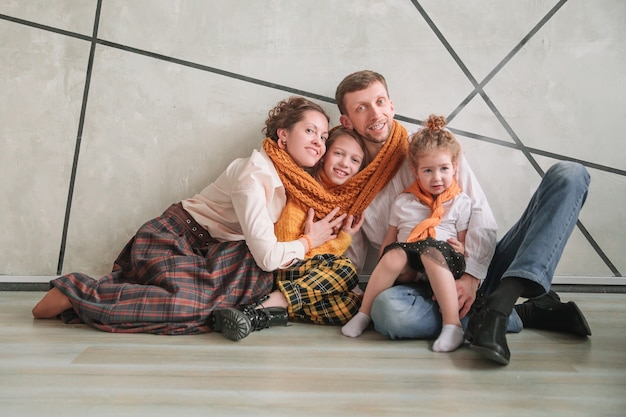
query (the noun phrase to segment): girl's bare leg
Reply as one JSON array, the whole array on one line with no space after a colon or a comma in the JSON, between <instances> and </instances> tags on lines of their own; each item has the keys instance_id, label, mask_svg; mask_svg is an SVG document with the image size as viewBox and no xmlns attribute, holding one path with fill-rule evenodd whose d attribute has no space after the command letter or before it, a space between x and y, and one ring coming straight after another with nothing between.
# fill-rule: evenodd
<instances>
[{"instance_id":1,"label":"girl's bare leg","mask_svg":"<svg viewBox=\"0 0 626 417\"><path fill-rule=\"evenodd\" d=\"M269 294L267 299L260 304L257 308L278 307L288 308L288 304L287 300L281 291L277 290Z\"/></svg>"},{"instance_id":2,"label":"girl's bare leg","mask_svg":"<svg viewBox=\"0 0 626 417\"><path fill-rule=\"evenodd\" d=\"M437 352L450 352L455 350L464 342L464 334L461 325L459 315L459 304L455 281L451 272L446 268L438 264L435 260L423 255L422 260L425 270L439 306L442 316L443 325L442 330L439 336L433 344L433 350Z\"/></svg>"},{"instance_id":3,"label":"girl's bare leg","mask_svg":"<svg viewBox=\"0 0 626 417\"><path fill-rule=\"evenodd\" d=\"M72 308L69 298L63 294L60 290L54 287L45 294L44 296L31 311L35 319L45 319L54 318L65 310Z\"/></svg>"},{"instance_id":4,"label":"girl's bare leg","mask_svg":"<svg viewBox=\"0 0 626 417\"><path fill-rule=\"evenodd\" d=\"M371 322L369 316L374 299L383 291L391 287L394 283L396 279L405 268L407 261L407 256L404 250L398 249L387 251L379 261L371 275L366 287L361 306L358 313L347 323L342 328L342 334L349 337L359 337Z\"/></svg>"}]
</instances>

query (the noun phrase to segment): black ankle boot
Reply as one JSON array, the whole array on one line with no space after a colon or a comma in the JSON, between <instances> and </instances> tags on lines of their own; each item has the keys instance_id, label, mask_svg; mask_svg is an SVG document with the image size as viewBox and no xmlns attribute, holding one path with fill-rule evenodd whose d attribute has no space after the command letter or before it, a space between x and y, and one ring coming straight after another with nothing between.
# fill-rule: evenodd
<instances>
[{"instance_id":1,"label":"black ankle boot","mask_svg":"<svg viewBox=\"0 0 626 417\"><path fill-rule=\"evenodd\" d=\"M514 308L522 320L524 328L530 328L553 331L572 334L582 337L586 337L591 335L591 330L583 314L575 303L572 301L565 303L561 302L559 297L554 291L551 291L538 297L529 299L522 304L516 305Z\"/></svg>"},{"instance_id":2,"label":"black ankle boot","mask_svg":"<svg viewBox=\"0 0 626 417\"><path fill-rule=\"evenodd\" d=\"M469 332L466 332L465 337L470 343L470 349L478 352L485 358L496 362L502 365L507 365L510 360L510 351L506 339L507 316L503 313L489 308L482 307L481 309L471 316L468 325Z\"/></svg>"},{"instance_id":3,"label":"black ankle boot","mask_svg":"<svg viewBox=\"0 0 626 417\"><path fill-rule=\"evenodd\" d=\"M481 293L476 299L469 312L470 319L467 326L465 331L464 338L471 343L481 324L478 314L484 308L486 303L485 298ZM475 315L476 319L472 319Z\"/></svg>"},{"instance_id":4,"label":"black ankle boot","mask_svg":"<svg viewBox=\"0 0 626 417\"><path fill-rule=\"evenodd\" d=\"M288 322L288 314L286 309L281 307L255 308L257 305L249 305L241 309L233 308L216 309L211 315L209 319L210 327L217 332L221 332L223 336L230 340L236 341L245 338L252 332L275 326L286 326Z\"/></svg>"}]
</instances>

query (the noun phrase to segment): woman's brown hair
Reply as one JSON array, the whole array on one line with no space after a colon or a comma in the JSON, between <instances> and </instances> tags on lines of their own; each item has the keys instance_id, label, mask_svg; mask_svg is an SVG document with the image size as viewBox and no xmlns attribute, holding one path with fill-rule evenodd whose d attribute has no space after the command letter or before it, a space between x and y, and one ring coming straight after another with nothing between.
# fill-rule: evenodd
<instances>
[{"instance_id":1,"label":"woman's brown hair","mask_svg":"<svg viewBox=\"0 0 626 417\"><path fill-rule=\"evenodd\" d=\"M324 115L329 123L330 118L321 106L303 97L293 96L281 101L273 108L269 111L268 116L265 122L265 126L262 130L265 136L275 141L278 141L278 129L289 129L304 118L304 114L308 111L315 111Z\"/></svg>"}]
</instances>

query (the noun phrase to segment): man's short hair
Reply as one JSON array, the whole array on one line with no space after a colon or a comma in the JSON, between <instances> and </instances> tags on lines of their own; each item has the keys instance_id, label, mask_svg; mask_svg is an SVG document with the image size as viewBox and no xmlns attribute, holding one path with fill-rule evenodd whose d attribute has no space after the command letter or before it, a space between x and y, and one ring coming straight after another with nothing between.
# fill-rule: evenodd
<instances>
[{"instance_id":1,"label":"man's short hair","mask_svg":"<svg viewBox=\"0 0 626 417\"><path fill-rule=\"evenodd\" d=\"M370 70L362 70L353 73L345 77L339 84L336 90L335 97L336 103L341 114L346 114L346 109L344 103L344 98L347 93L359 91L367 88L374 82L378 81L384 86L388 96L389 95L386 80L381 74Z\"/></svg>"}]
</instances>

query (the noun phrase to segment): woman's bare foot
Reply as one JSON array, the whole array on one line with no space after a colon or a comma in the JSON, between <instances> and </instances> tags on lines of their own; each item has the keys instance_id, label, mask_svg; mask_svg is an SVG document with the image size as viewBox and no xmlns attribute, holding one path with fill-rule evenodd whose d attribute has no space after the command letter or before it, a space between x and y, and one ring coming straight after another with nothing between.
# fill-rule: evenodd
<instances>
[{"instance_id":1,"label":"woman's bare foot","mask_svg":"<svg viewBox=\"0 0 626 417\"><path fill-rule=\"evenodd\" d=\"M72 308L71 304L68 297L55 287L48 291L46 294L31 311L35 319L45 319L54 318L65 310Z\"/></svg>"}]
</instances>

